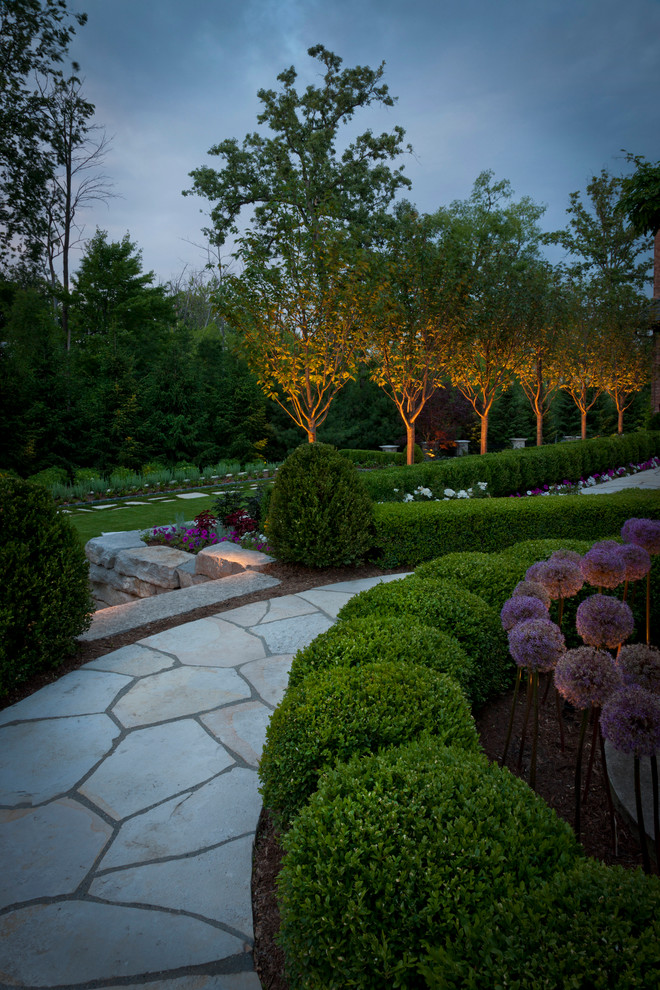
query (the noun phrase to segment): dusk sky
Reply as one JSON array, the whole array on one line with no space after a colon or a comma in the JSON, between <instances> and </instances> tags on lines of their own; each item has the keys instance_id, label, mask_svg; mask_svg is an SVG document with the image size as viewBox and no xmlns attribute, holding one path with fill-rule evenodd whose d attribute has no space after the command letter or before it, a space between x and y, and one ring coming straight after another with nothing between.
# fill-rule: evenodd
<instances>
[{"instance_id":1,"label":"dusk sky","mask_svg":"<svg viewBox=\"0 0 660 990\"><path fill-rule=\"evenodd\" d=\"M320 65L306 54L309 47L320 43L343 58L345 66L386 64L384 79L397 102L393 108L368 109L355 116L355 133L404 127L415 154L404 158L405 172L414 184L406 196L425 212L467 197L478 174L486 169L511 182L516 198L525 195L548 207L541 224L548 231L565 225L569 196L603 168L617 175L629 171L621 148L656 162L660 157L660 0L231 0L69 0L69 10L88 12L88 25L78 29L70 53L81 65L85 97L96 105L96 120L113 140L105 170L114 182L115 199L85 212L86 237L98 226L118 241L127 231L142 251L144 266L163 282L204 266L205 200L180 194L192 183L187 174L205 163L217 168L221 160L206 155L212 144L256 130L259 88L278 88L277 73L294 64L299 73L298 88L320 83Z\"/></svg>"}]
</instances>

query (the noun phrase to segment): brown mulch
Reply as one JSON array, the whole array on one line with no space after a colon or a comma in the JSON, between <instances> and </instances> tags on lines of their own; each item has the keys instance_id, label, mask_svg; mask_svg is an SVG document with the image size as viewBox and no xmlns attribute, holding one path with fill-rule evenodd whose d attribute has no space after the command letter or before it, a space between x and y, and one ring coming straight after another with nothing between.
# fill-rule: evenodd
<instances>
[{"instance_id":1,"label":"brown mulch","mask_svg":"<svg viewBox=\"0 0 660 990\"><path fill-rule=\"evenodd\" d=\"M258 825L253 861L252 891L255 939L254 955L256 968L264 990L289 990L285 975L283 951L273 941L280 926L275 884L282 860L282 850L270 816L264 808ZM536 783L536 791L568 824L574 825L574 773L581 714L567 706L563 707L565 747L561 752L557 715L552 690L540 712ZM619 812L615 811L616 835L616 853L612 847L612 834L598 749L595 758L587 801L582 806L582 845L587 854L606 863L629 867L642 866L641 853L634 831ZM486 704L476 719L482 747L491 760L500 762L504 747L512 697L510 692ZM520 697L507 762L510 771L516 772L523 719L524 700ZM520 776L528 782L531 738L528 732ZM583 757L582 782L584 786L589 759L591 735L589 731Z\"/></svg>"}]
</instances>

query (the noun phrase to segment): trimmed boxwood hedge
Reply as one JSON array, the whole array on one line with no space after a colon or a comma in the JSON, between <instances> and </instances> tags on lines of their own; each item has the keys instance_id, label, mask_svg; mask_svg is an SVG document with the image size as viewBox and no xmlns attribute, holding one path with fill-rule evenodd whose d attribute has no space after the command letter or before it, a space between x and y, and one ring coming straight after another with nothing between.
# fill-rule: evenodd
<instances>
[{"instance_id":1,"label":"trimmed boxwood hedge","mask_svg":"<svg viewBox=\"0 0 660 990\"><path fill-rule=\"evenodd\" d=\"M465 922L445 944L428 944L428 957L418 968L430 990L461 990L465 987L515 987L521 990L633 990L656 990L660 983L660 879L617 866L610 867L593 860L579 860L565 872L557 872L547 883L521 896L517 894L494 903Z\"/></svg>"},{"instance_id":2,"label":"trimmed boxwood hedge","mask_svg":"<svg viewBox=\"0 0 660 990\"><path fill-rule=\"evenodd\" d=\"M499 551L523 540L543 538L573 538L576 532L583 539L593 542L619 532L623 523L630 517L660 518L660 499L657 492L629 491L616 494L519 499L484 499L443 502L374 505L375 548L382 566L389 568L414 566L452 552L477 551Z\"/></svg>"},{"instance_id":3,"label":"trimmed boxwood hedge","mask_svg":"<svg viewBox=\"0 0 660 990\"><path fill-rule=\"evenodd\" d=\"M75 638L90 626L93 609L89 583L89 567L82 544L73 528L66 518L57 514L50 494L41 486L10 477L2 477L0 481L0 585L2 592L0 607L0 696L7 694L11 689L39 671L60 666L67 655L75 650Z\"/></svg>"},{"instance_id":4,"label":"trimmed boxwood hedge","mask_svg":"<svg viewBox=\"0 0 660 990\"><path fill-rule=\"evenodd\" d=\"M489 494L494 497L513 495L568 480L574 482L596 473L606 473L609 469L643 462L660 453L660 432L638 431L624 436L608 437L486 454L443 459L398 469L386 469L369 472L365 477L365 484L375 502L400 500L402 491L411 492L419 486L428 487L440 498L446 487L457 490L473 487L479 482L486 482ZM393 489L399 489L398 496Z\"/></svg>"},{"instance_id":5,"label":"trimmed boxwood hedge","mask_svg":"<svg viewBox=\"0 0 660 990\"><path fill-rule=\"evenodd\" d=\"M456 750L425 739L370 757L356 758L329 771L284 838L286 854L278 881L281 926L279 940L286 955L286 970L291 990L384 990L421 987L418 968L425 956L422 942L444 945L477 913L506 898L521 897L575 862L581 854L571 830L525 783L480 755Z\"/></svg>"},{"instance_id":6,"label":"trimmed boxwood hedge","mask_svg":"<svg viewBox=\"0 0 660 990\"><path fill-rule=\"evenodd\" d=\"M294 656L288 679L289 690L311 673L338 667L354 667L377 662L395 662L423 665L453 676L465 691L468 698L475 678L474 664L455 637L450 634L412 619L403 624L399 618L388 616L366 616L336 623Z\"/></svg>"},{"instance_id":7,"label":"trimmed boxwood hedge","mask_svg":"<svg viewBox=\"0 0 660 990\"><path fill-rule=\"evenodd\" d=\"M512 683L514 666L508 652L507 637L502 629L498 611L490 606L481 598L464 589L443 581L410 576L400 580L377 585L354 596L338 613L341 620L364 616L397 615L402 623L412 618L447 632L456 638L475 664L475 675L468 693L478 707L492 695L507 688Z\"/></svg>"},{"instance_id":8,"label":"trimmed boxwood hedge","mask_svg":"<svg viewBox=\"0 0 660 990\"><path fill-rule=\"evenodd\" d=\"M424 579L433 578L456 583L481 597L490 605L499 610L510 596L517 583L522 580L530 564L538 560L547 559L554 550L567 549L584 554L592 545L590 541L561 540L541 540L518 544L504 552L487 554L478 552L452 553L421 565L414 572L416 577Z\"/></svg>"},{"instance_id":9,"label":"trimmed boxwood hedge","mask_svg":"<svg viewBox=\"0 0 660 990\"><path fill-rule=\"evenodd\" d=\"M477 751L479 747L475 725L466 698L456 681L449 676L415 664L380 663L358 668L337 668L310 675L298 686L290 689L271 717L259 769L262 797L279 827L287 829L317 787L320 775L336 761L346 760L357 754L367 754L411 740L426 730L439 740L467 750Z\"/></svg>"}]
</instances>

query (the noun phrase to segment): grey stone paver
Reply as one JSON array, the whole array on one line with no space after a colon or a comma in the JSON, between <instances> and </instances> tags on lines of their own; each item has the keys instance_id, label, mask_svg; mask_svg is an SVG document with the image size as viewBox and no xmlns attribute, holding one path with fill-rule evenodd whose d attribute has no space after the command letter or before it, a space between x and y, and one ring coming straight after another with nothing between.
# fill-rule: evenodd
<instances>
[{"instance_id":1,"label":"grey stone paver","mask_svg":"<svg viewBox=\"0 0 660 990\"><path fill-rule=\"evenodd\" d=\"M180 667L158 673L147 679L143 678L122 697L113 708L113 713L126 728L143 726L205 711L249 697L250 691L245 683L232 668Z\"/></svg>"},{"instance_id":2,"label":"grey stone paver","mask_svg":"<svg viewBox=\"0 0 660 990\"><path fill-rule=\"evenodd\" d=\"M46 686L41 690L8 709L0 713L0 725L6 724L10 721L48 718L99 713L106 711L120 691L131 683L131 678L119 674L80 669L66 674L56 682Z\"/></svg>"},{"instance_id":3,"label":"grey stone paver","mask_svg":"<svg viewBox=\"0 0 660 990\"><path fill-rule=\"evenodd\" d=\"M100 979L128 977L214 962L225 957L242 956L248 947L244 941L216 927L189 916L126 906L96 903L92 901L68 901L27 907L0 917L0 971L4 980L12 985L45 987L52 986L73 988L77 984Z\"/></svg>"},{"instance_id":4,"label":"grey stone paver","mask_svg":"<svg viewBox=\"0 0 660 990\"><path fill-rule=\"evenodd\" d=\"M181 663L193 665L232 666L239 662L244 662L265 656L264 646L259 638L223 619L211 617L197 620L141 640L143 644L174 654Z\"/></svg>"},{"instance_id":5,"label":"grey stone paver","mask_svg":"<svg viewBox=\"0 0 660 990\"><path fill-rule=\"evenodd\" d=\"M39 804L70 791L109 751L120 730L107 715L94 714L6 726L0 729L0 805L10 806Z\"/></svg>"},{"instance_id":6,"label":"grey stone paver","mask_svg":"<svg viewBox=\"0 0 660 990\"><path fill-rule=\"evenodd\" d=\"M90 809L73 800L66 798L35 809L0 810L0 860L3 864L0 873L0 907L38 897L50 897L73 893L88 873L96 859L112 836L112 828ZM67 842L67 836L75 833L76 843Z\"/></svg>"},{"instance_id":7,"label":"grey stone paver","mask_svg":"<svg viewBox=\"0 0 660 990\"><path fill-rule=\"evenodd\" d=\"M241 667L241 673L255 688L260 697L268 704L274 707L282 700L287 686L289 673L293 657L291 653L253 661Z\"/></svg>"},{"instance_id":8,"label":"grey stone paver","mask_svg":"<svg viewBox=\"0 0 660 990\"><path fill-rule=\"evenodd\" d=\"M377 582L372 579L249 605L185 624L99 657L0 715L0 856L7 867L0 874L0 985L75 989L97 981L107 988L167 990L260 990L253 964L250 887L252 846L261 804L257 768L270 715L285 693L293 653L332 625L338 608L350 595ZM273 586L275 580L254 572L144 600L139 606L172 602L173 613L219 600L217 586L225 585L225 596ZM103 610L91 637L139 625L132 605ZM121 533L103 552L116 553L136 537ZM207 603L198 596L215 587Z\"/></svg>"},{"instance_id":9,"label":"grey stone paver","mask_svg":"<svg viewBox=\"0 0 660 990\"><path fill-rule=\"evenodd\" d=\"M233 763L232 758L194 720L186 719L170 723L133 731L86 781L80 789L81 793L114 819L122 819L174 795L193 785L212 778Z\"/></svg>"},{"instance_id":10,"label":"grey stone paver","mask_svg":"<svg viewBox=\"0 0 660 990\"><path fill-rule=\"evenodd\" d=\"M253 937L250 887L251 883L251 862L253 838L251 834L208 851L181 859L132 867L110 873L96 879L91 885L90 894L107 901L152 905L179 910L221 922L241 933L247 940Z\"/></svg>"},{"instance_id":11,"label":"grey stone paver","mask_svg":"<svg viewBox=\"0 0 660 990\"><path fill-rule=\"evenodd\" d=\"M251 701L232 706L226 707L202 716L200 720L216 737L224 745L236 753L249 764L256 767L263 751L267 727L271 714L271 710L258 701ZM280 665L283 681L285 669L287 679L290 665L288 657ZM269 684L267 691L272 690Z\"/></svg>"},{"instance_id":12,"label":"grey stone paver","mask_svg":"<svg viewBox=\"0 0 660 990\"><path fill-rule=\"evenodd\" d=\"M187 854L237 837L254 830L261 806L257 773L252 769L235 767L197 789L178 796L126 821L121 826L114 841L99 864L101 870Z\"/></svg>"}]
</instances>

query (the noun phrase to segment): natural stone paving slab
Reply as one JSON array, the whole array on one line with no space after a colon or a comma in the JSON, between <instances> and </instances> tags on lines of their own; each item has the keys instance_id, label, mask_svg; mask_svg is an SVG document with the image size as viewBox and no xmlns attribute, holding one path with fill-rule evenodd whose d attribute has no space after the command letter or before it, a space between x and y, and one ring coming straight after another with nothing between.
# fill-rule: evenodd
<instances>
[{"instance_id":1,"label":"natural stone paving slab","mask_svg":"<svg viewBox=\"0 0 660 990\"><path fill-rule=\"evenodd\" d=\"M193 493L185 493L177 494L175 498L186 500L205 498L209 496L205 493L195 492Z\"/></svg>"},{"instance_id":2,"label":"natural stone paving slab","mask_svg":"<svg viewBox=\"0 0 660 990\"><path fill-rule=\"evenodd\" d=\"M255 688L260 697L268 704L274 707L281 701L284 696L288 682L289 673L293 656L289 654L280 656L269 657L249 663L241 667L241 672Z\"/></svg>"},{"instance_id":3,"label":"natural stone paving slab","mask_svg":"<svg viewBox=\"0 0 660 990\"><path fill-rule=\"evenodd\" d=\"M195 609L221 603L236 597L275 587L280 584L279 579L254 571L247 571L221 580L211 581L192 587L180 589L108 608L98 610L93 617L91 627L77 638L83 641L91 641L124 632L161 619L183 614Z\"/></svg>"},{"instance_id":4,"label":"natural stone paving slab","mask_svg":"<svg viewBox=\"0 0 660 990\"><path fill-rule=\"evenodd\" d=\"M412 572L400 573L353 580L349 580L318 587L313 591L319 591L346 592L352 595L361 591L369 589L380 583L388 583L409 576Z\"/></svg>"},{"instance_id":5,"label":"natural stone paving slab","mask_svg":"<svg viewBox=\"0 0 660 990\"><path fill-rule=\"evenodd\" d=\"M95 880L90 887L91 895L107 900L138 904L146 904L186 911L224 924L240 932L249 940L253 935L250 883L253 836L249 835L197 855L165 862L133 867L110 873Z\"/></svg>"},{"instance_id":6,"label":"natural stone paving slab","mask_svg":"<svg viewBox=\"0 0 660 990\"><path fill-rule=\"evenodd\" d=\"M109 708L117 694L131 682L131 678L115 673L81 669L71 672L14 705L0 712L0 726L15 721L100 713Z\"/></svg>"},{"instance_id":7,"label":"natural stone paving slab","mask_svg":"<svg viewBox=\"0 0 660 990\"><path fill-rule=\"evenodd\" d=\"M263 644L257 637L242 629L219 618L207 618L194 621L159 634L154 635L141 640L142 644L171 653L184 664L228 667L243 662L259 658L265 655Z\"/></svg>"},{"instance_id":8,"label":"natural stone paving slab","mask_svg":"<svg viewBox=\"0 0 660 990\"><path fill-rule=\"evenodd\" d=\"M22 809L11 811L0 811L0 908L37 898L53 897L74 892L85 877L113 833L113 829L94 812L77 802L69 799L63 799L34 810Z\"/></svg>"},{"instance_id":9,"label":"natural stone paving slab","mask_svg":"<svg viewBox=\"0 0 660 990\"><path fill-rule=\"evenodd\" d=\"M249 697L250 691L246 684L233 669L196 667L187 666L165 671L141 680L118 701L112 712L126 728L151 724L208 710Z\"/></svg>"},{"instance_id":10,"label":"natural stone paving slab","mask_svg":"<svg viewBox=\"0 0 660 990\"><path fill-rule=\"evenodd\" d=\"M215 776L232 764L234 760L196 722L187 719L177 722L133 731L126 737L80 789L81 793L114 819L122 819Z\"/></svg>"},{"instance_id":11,"label":"natural stone paving slab","mask_svg":"<svg viewBox=\"0 0 660 990\"><path fill-rule=\"evenodd\" d=\"M268 608L267 612L261 621L263 623L271 623L279 620L288 619L304 615L308 615L313 613L317 610L313 605L305 601L297 595L287 595L272 599L268 603Z\"/></svg>"},{"instance_id":12,"label":"natural stone paving slab","mask_svg":"<svg viewBox=\"0 0 660 990\"><path fill-rule=\"evenodd\" d=\"M268 612L269 606L269 601L260 601L221 613L217 617L244 627L249 627L258 624Z\"/></svg>"},{"instance_id":13,"label":"natural stone paving slab","mask_svg":"<svg viewBox=\"0 0 660 990\"><path fill-rule=\"evenodd\" d=\"M98 867L102 870L192 853L254 831L261 807L261 801L258 791L259 781L255 770L234 767L195 790L180 795L128 820L120 826L118 834Z\"/></svg>"},{"instance_id":14,"label":"natural stone paving slab","mask_svg":"<svg viewBox=\"0 0 660 990\"><path fill-rule=\"evenodd\" d=\"M353 596L351 593L343 592L311 590L307 592L301 592L300 596L332 617L336 619L339 611Z\"/></svg>"},{"instance_id":15,"label":"natural stone paving slab","mask_svg":"<svg viewBox=\"0 0 660 990\"><path fill-rule=\"evenodd\" d=\"M263 990L256 972L246 972L217 975L197 975L167 980L160 980L156 983L125 984L106 987L105 990Z\"/></svg>"},{"instance_id":16,"label":"natural stone paving slab","mask_svg":"<svg viewBox=\"0 0 660 990\"><path fill-rule=\"evenodd\" d=\"M233 956L243 956L248 948L242 940L202 921L182 915L173 915L162 911L80 901L72 901L27 907L0 917L0 972L4 981L15 986L49 987L71 987L86 982L160 973L164 971L205 964Z\"/></svg>"},{"instance_id":17,"label":"natural stone paving slab","mask_svg":"<svg viewBox=\"0 0 660 990\"><path fill-rule=\"evenodd\" d=\"M309 606L311 613L291 618L270 622L263 622L251 629L263 638L270 653L275 654L294 653L308 645L316 636L330 628L334 624L332 620L316 611L313 606Z\"/></svg>"},{"instance_id":18,"label":"natural stone paving slab","mask_svg":"<svg viewBox=\"0 0 660 990\"><path fill-rule=\"evenodd\" d=\"M256 767L261 756L265 742L266 730L272 712L257 700L221 709L202 716L201 720L221 743L239 755L249 764Z\"/></svg>"},{"instance_id":19,"label":"natural stone paving slab","mask_svg":"<svg viewBox=\"0 0 660 990\"><path fill-rule=\"evenodd\" d=\"M154 650L142 646L137 643L121 648L89 662L81 669L93 669L117 672L132 677L144 677L172 667L175 662L173 658Z\"/></svg>"},{"instance_id":20,"label":"natural stone paving slab","mask_svg":"<svg viewBox=\"0 0 660 990\"><path fill-rule=\"evenodd\" d=\"M120 731L119 727L106 715L94 714L6 726L0 729L0 805L34 805L42 803L71 790L111 748Z\"/></svg>"}]
</instances>

